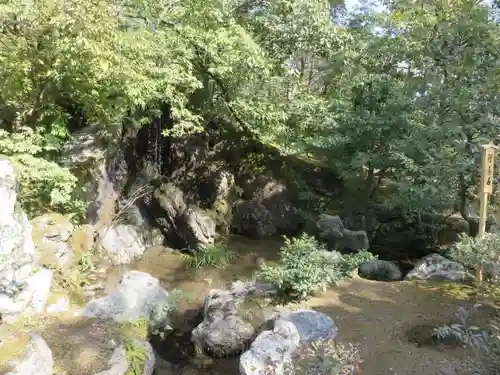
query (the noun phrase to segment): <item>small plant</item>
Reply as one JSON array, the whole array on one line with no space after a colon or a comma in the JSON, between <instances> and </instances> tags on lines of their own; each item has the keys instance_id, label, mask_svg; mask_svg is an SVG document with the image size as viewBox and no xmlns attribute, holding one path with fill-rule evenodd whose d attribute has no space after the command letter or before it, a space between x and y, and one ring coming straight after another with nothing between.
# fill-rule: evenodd
<instances>
[{"instance_id":1,"label":"small plant","mask_svg":"<svg viewBox=\"0 0 500 375\"><path fill-rule=\"evenodd\" d=\"M289 374L304 375L314 374L317 375L355 375L359 374L359 365L363 362L360 358L360 350L358 346L351 344L345 346L341 343L337 343L333 340L323 340L307 344L300 347L295 356L293 370Z\"/></svg>"},{"instance_id":2,"label":"small plant","mask_svg":"<svg viewBox=\"0 0 500 375\"><path fill-rule=\"evenodd\" d=\"M138 344L135 340L133 340L126 338L124 341L125 352L128 365L128 369L126 375L142 375L144 370L144 366L148 358L146 350L143 346Z\"/></svg>"},{"instance_id":3,"label":"small plant","mask_svg":"<svg viewBox=\"0 0 500 375\"><path fill-rule=\"evenodd\" d=\"M460 307L456 315L458 323L436 327L431 332L431 336L438 338L440 340L444 340L451 336L471 349L479 367L477 374L490 375L497 374L500 367L500 329L498 323L500 323L500 319L497 318L491 325L489 330L481 329L479 326L469 325L470 317L479 310L482 304L476 304L470 309Z\"/></svg>"},{"instance_id":4,"label":"small plant","mask_svg":"<svg viewBox=\"0 0 500 375\"><path fill-rule=\"evenodd\" d=\"M230 261L234 259L235 253L228 249L226 245L220 242L212 245L208 245L199 249L192 255L186 255L184 256L186 263L189 268L214 267L227 265Z\"/></svg>"},{"instance_id":5,"label":"small plant","mask_svg":"<svg viewBox=\"0 0 500 375\"><path fill-rule=\"evenodd\" d=\"M282 293L286 293L293 297L303 299L318 290L323 290L349 276L350 272L368 260L374 259L373 255L366 251L362 251L357 254L349 255L343 255L335 251L330 252L313 237L303 233L300 237L291 239L285 237L285 242L280 251L280 259L277 265L262 264L255 278L274 283Z\"/></svg>"}]
</instances>

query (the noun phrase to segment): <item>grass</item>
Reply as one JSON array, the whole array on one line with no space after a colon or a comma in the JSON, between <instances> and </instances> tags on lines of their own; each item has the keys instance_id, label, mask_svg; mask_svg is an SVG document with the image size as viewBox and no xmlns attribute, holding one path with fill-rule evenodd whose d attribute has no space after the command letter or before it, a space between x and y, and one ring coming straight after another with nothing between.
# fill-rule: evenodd
<instances>
[{"instance_id":1,"label":"grass","mask_svg":"<svg viewBox=\"0 0 500 375\"><path fill-rule=\"evenodd\" d=\"M197 250L193 255L184 255L185 264L189 268L218 267L228 265L235 257L235 253L229 249L225 244L221 243L215 243L215 244L206 246Z\"/></svg>"}]
</instances>

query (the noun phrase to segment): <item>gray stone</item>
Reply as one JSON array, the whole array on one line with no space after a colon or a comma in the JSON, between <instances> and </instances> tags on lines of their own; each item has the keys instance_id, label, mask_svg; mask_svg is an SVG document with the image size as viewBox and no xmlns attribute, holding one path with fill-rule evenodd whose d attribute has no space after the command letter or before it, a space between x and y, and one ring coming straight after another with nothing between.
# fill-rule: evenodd
<instances>
[{"instance_id":1,"label":"gray stone","mask_svg":"<svg viewBox=\"0 0 500 375\"><path fill-rule=\"evenodd\" d=\"M53 359L51 350L43 338L36 334L32 334L30 342L22 357L11 362L12 370L5 375L53 375Z\"/></svg>"},{"instance_id":2,"label":"gray stone","mask_svg":"<svg viewBox=\"0 0 500 375\"><path fill-rule=\"evenodd\" d=\"M342 239L345 228L339 216L335 216L326 214L321 214L318 218L316 223L316 227L317 233L319 238L327 244L330 249L336 249Z\"/></svg>"},{"instance_id":3,"label":"gray stone","mask_svg":"<svg viewBox=\"0 0 500 375\"><path fill-rule=\"evenodd\" d=\"M254 329L252 325L242 319L239 314L237 309L235 296L231 292L220 290L211 290L205 298L204 307L204 320L192 331L192 340L199 352L207 352L215 356L220 357L236 355L245 350L254 334Z\"/></svg>"},{"instance_id":4,"label":"gray stone","mask_svg":"<svg viewBox=\"0 0 500 375\"><path fill-rule=\"evenodd\" d=\"M177 229L177 234L183 241L185 246L189 249L195 250L203 248L205 246L213 244L217 236L216 229L216 224L214 220L204 212L190 208L188 208L175 220Z\"/></svg>"},{"instance_id":5,"label":"gray stone","mask_svg":"<svg viewBox=\"0 0 500 375\"><path fill-rule=\"evenodd\" d=\"M301 343L322 340L334 340L338 334L338 328L332 319L325 314L311 309L301 309L290 313L282 314L279 319L285 320L293 323L299 333Z\"/></svg>"},{"instance_id":6,"label":"gray stone","mask_svg":"<svg viewBox=\"0 0 500 375\"><path fill-rule=\"evenodd\" d=\"M388 261L382 260L373 260L363 264L359 268L359 275L366 279L381 281L397 281L402 279L402 273L398 266Z\"/></svg>"},{"instance_id":7,"label":"gray stone","mask_svg":"<svg viewBox=\"0 0 500 375\"><path fill-rule=\"evenodd\" d=\"M293 356L301 344L307 344L320 341L327 341L334 340L338 334L338 329L333 320L324 314L310 309L303 309L288 313L283 313L273 321L273 330L262 331L252 344L249 350L242 354L239 367L241 375L258 375L265 374L282 375L286 373L293 373Z\"/></svg>"},{"instance_id":8,"label":"gray stone","mask_svg":"<svg viewBox=\"0 0 500 375\"><path fill-rule=\"evenodd\" d=\"M265 374L282 375L291 367L293 353L298 347L300 343L300 335L296 327L292 322L284 320L275 320L273 329L264 331L260 333L247 351L240 356L239 369L240 375L260 375Z\"/></svg>"},{"instance_id":9,"label":"gray stone","mask_svg":"<svg viewBox=\"0 0 500 375\"><path fill-rule=\"evenodd\" d=\"M13 166L8 160L0 160L0 203L2 207L0 215L0 311L7 322L16 319L21 312L28 313L43 311L52 279L52 272L48 270L35 271L39 268L37 263L38 258L32 236L32 228L25 213L16 202L17 196L16 188L17 184L15 171Z\"/></svg>"},{"instance_id":10,"label":"gray stone","mask_svg":"<svg viewBox=\"0 0 500 375\"><path fill-rule=\"evenodd\" d=\"M82 314L89 317L110 318L119 322L130 321L144 318L150 320L150 325L152 329L161 329L168 326L168 311L169 295L167 291L161 287L159 280L146 273L138 271L128 271L122 276L118 285L109 295L89 302L83 310Z\"/></svg>"},{"instance_id":11,"label":"gray stone","mask_svg":"<svg viewBox=\"0 0 500 375\"><path fill-rule=\"evenodd\" d=\"M341 250L351 252L356 252L363 249L368 250L369 246L369 242L367 234L364 230L354 231L349 230L344 228L343 237L341 241L340 246Z\"/></svg>"},{"instance_id":12,"label":"gray stone","mask_svg":"<svg viewBox=\"0 0 500 375\"><path fill-rule=\"evenodd\" d=\"M115 265L126 264L130 264L137 258L142 256L147 247L141 232L134 225L118 224L111 227L103 228L100 232L101 246L110 262Z\"/></svg>"},{"instance_id":13,"label":"gray stone","mask_svg":"<svg viewBox=\"0 0 500 375\"><path fill-rule=\"evenodd\" d=\"M414 279L427 280L441 280L460 281L469 280L473 278L466 270L464 266L456 262L450 260L438 254L430 254L419 261L415 267L408 273L405 279L408 280Z\"/></svg>"}]
</instances>

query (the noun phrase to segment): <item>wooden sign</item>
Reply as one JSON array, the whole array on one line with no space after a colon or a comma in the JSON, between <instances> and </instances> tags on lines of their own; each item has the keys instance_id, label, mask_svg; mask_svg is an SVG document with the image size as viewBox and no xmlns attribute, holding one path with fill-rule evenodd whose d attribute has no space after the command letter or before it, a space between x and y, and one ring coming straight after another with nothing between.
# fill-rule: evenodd
<instances>
[{"instance_id":1,"label":"wooden sign","mask_svg":"<svg viewBox=\"0 0 500 375\"><path fill-rule=\"evenodd\" d=\"M495 152L498 147L491 143L483 146L482 164L481 173L481 178L480 193L487 194L492 194L493 190L494 173L495 159Z\"/></svg>"}]
</instances>

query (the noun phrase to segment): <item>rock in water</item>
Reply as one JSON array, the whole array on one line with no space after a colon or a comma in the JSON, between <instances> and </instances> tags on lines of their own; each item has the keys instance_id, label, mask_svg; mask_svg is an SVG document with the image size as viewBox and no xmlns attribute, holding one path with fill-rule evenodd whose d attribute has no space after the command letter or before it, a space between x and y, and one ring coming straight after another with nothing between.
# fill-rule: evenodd
<instances>
[{"instance_id":1,"label":"rock in water","mask_svg":"<svg viewBox=\"0 0 500 375\"><path fill-rule=\"evenodd\" d=\"M397 281L402 279L402 273L398 266L388 261L382 260L373 260L363 264L359 268L359 275L366 279L380 281Z\"/></svg>"},{"instance_id":2,"label":"rock in water","mask_svg":"<svg viewBox=\"0 0 500 375\"><path fill-rule=\"evenodd\" d=\"M413 279L428 280L440 280L463 281L472 279L472 276L466 271L464 266L456 262L450 260L438 254L430 254L417 263L413 270L408 273L405 279L409 280Z\"/></svg>"},{"instance_id":3,"label":"rock in water","mask_svg":"<svg viewBox=\"0 0 500 375\"><path fill-rule=\"evenodd\" d=\"M238 312L236 305L236 299L232 292L220 290L211 290L205 299L204 306L204 320L192 331L192 340L199 352L207 351L214 356L221 357L236 355L242 352L247 346L254 333L254 329L252 325L242 319Z\"/></svg>"},{"instance_id":4,"label":"rock in water","mask_svg":"<svg viewBox=\"0 0 500 375\"><path fill-rule=\"evenodd\" d=\"M43 270L36 273L34 272L37 267L37 256L32 236L32 228L25 213L16 202L17 196L16 188L17 184L16 175L13 165L7 160L0 160L0 203L2 208L0 215L0 311L6 321L14 320L22 312L42 312L46 302L52 279L52 272L48 270Z\"/></svg>"}]
</instances>

